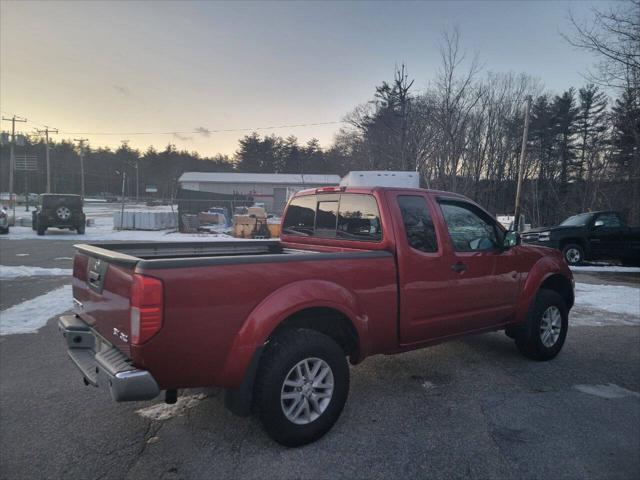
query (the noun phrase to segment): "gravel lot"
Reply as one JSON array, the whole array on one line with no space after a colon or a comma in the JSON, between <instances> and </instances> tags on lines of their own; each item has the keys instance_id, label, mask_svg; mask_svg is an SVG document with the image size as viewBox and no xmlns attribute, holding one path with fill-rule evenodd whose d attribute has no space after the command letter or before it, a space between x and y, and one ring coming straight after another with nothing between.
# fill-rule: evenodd
<instances>
[{"instance_id":1,"label":"gravel lot","mask_svg":"<svg viewBox=\"0 0 640 480\"><path fill-rule=\"evenodd\" d=\"M160 401L116 404L103 391L85 386L67 356L53 318L38 333L0 336L0 478L129 478L133 479L184 478L399 478L419 476L426 478L640 478L640 327L604 322L604 326L578 326L571 328L563 353L553 362L537 363L521 358L510 340L500 333L479 336L401 355L372 357L352 370L352 385L345 411L333 430L320 441L300 449L286 449L268 440L255 419L237 418L224 409L221 390L185 391L178 406L167 409ZM0 240L0 264L71 268L72 241ZM69 282L69 277L0 279L0 308L4 310ZM575 274L582 283L639 286L639 274L602 274L592 272ZM577 308L576 315L616 316Z\"/></svg>"}]
</instances>

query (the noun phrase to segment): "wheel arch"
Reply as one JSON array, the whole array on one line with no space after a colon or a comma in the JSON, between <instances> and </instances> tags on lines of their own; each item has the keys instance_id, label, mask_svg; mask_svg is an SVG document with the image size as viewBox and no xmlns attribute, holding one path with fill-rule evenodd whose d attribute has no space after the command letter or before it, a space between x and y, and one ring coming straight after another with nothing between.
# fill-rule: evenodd
<instances>
[{"instance_id":1,"label":"wheel arch","mask_svg":"<svg viewBox=\"0 0 640 480\"><path fill-rule=\"evenodd\" d=\"M532 267L527 276L521 291L516 312L516 323L520 324L525 321L531 304L534 300L537 293L541 288L548 288L555 291L558 291L565 300L569 309L573 306L575 300L574 297L571 272L566 264L560 255L554 255L541 257Z\"/></svg>"},{"instance_id":2,"label":"wheel arch","mask_svg":"<svg viewBox=\"0 0 640 480\"><path fill-rule=\"evenodd\" d=\"M561 295L568 309L570 309L574 306L575 298L573 288L570 281L564 276L556 273L547 277L540 285L539 289L546 289L554 291Z\"/></svg>"},{"instance_id":3,"label":"wheel arch","mask_svg":"<svg viewBox=\"0 0 640 480\"><path fill-rule=\"evenodd\" d=\"M351 358L352 362L356 363L363 358L368 350L367 336L368 328L368 318L354 293L332 282L320 280L305 280L287 285L273 292L255 307L240 328L226 357L223 376L224 384L235 385L241 383L247 368L255 351L262 346L275 334L285 329L294 328L307 328L325 333L335 339Z\"/></svg>"}]
</instances>

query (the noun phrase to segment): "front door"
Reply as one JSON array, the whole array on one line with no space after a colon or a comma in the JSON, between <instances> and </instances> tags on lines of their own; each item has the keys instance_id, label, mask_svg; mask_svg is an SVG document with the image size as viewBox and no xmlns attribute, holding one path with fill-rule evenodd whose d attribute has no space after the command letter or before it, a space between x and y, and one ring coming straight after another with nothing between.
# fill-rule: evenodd
<instances>
[{"instance_id":1,"label":"front door","mask_svg":"<svg viewBox=\"0 0 640 480\"><path fill-rule=\"evenodd\" d=\"M502 243L504 232L493 218L474 204L456 199L439 199L440 212L447 228L451 249L450 281L451 289L455 293L457 300L453 305L450 313L457 330L462 333L486 328L502 324L510 320L515 312L515 307L519 286L519 277L516 266L516 251L504 251Z\"/></svg>"},{"instance_id":2,"label":"front door","mask_svg":"<svg viewBox=\"0 0 640 480\"><path fill-rule=\"evenodd\" d=\"M589 240L592 258L606 258L612 256L623 256L625 248L624 229L622 222L617 214L613 212L607 212L596 215L590 226Z\"/></svg>"}]
</instances>

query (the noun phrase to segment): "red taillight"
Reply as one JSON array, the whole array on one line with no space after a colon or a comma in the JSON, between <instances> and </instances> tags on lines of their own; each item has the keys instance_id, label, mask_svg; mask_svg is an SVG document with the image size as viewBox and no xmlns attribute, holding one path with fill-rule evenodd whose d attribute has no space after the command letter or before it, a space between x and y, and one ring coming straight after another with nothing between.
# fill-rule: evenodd
<instances>
[{"instance_id":1,"label":"red taillight","mask_svg":"<svg viewBox=\"0 0 640 480\"><path fill-rule=\"evenodd\" d=\"M137 274L133 274L133 284L131 288L131 333L132 343L138 345L144 343L154 336L160 329L162 325L163 315L163 285L161 281L157 279Z\"/></svg>"}]
</instances>

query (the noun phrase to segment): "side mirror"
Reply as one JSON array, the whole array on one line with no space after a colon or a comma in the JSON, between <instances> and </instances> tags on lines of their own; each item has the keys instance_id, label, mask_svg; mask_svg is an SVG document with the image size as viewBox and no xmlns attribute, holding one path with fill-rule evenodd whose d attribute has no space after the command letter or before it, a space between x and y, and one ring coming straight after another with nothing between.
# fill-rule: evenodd
<instances>
[{"instance_id":1,"label":"side mirror","mask_svg":"<svg viewBox=\"0 0 640 480\"><path fill-rule=\"evenodd\" d=\"M508 230L504 237L503 244L503 249L508 249L521 244L522 242L520 234L517 232L512 230Z\"/></svg>"},{"instance_id":2,"label":"side mirror","mask_svg":"<svg viewBox=\"0 0 640 480\"><path fill-rule=\"evenodd\" d=\"M602 220L598 220L594 223L594 227L600 227L604 225L604 222Z\"/></svg>"}]
</instances>

